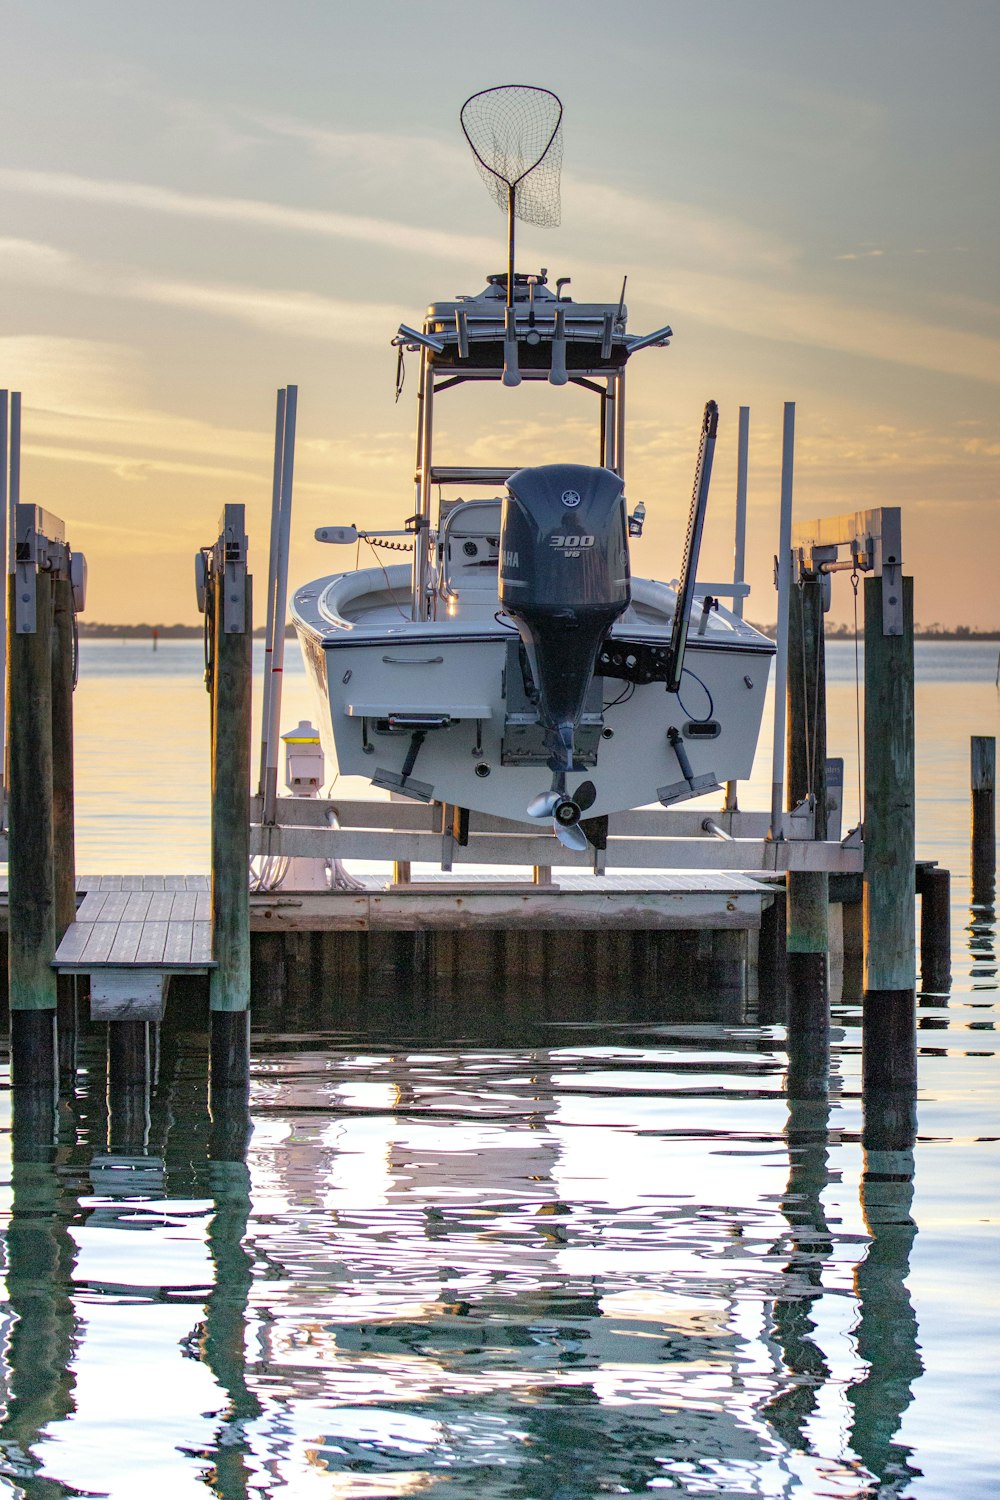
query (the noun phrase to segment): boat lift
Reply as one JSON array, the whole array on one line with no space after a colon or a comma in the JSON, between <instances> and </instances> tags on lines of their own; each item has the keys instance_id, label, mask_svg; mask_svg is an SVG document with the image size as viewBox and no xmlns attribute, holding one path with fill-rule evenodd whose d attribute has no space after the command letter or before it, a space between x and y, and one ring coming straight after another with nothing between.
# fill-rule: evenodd
<instances>
[{"instance_id":1,"label":"boat lift","mask_svg":"<svg viewBox=\"0 0 1000 1500\"><path fill-rule=\"evenodd\" d=\"M902 630L898 588L902 563L899 509L881 508L792 525L795 404L785 405L777 577L778 617L771 808L767 812L740 809L736 784L728 783L723 807L712 813L697 809L642 809L611 815L605 847L579 853L555 847L550 834L438 803L424 807L405 801L280 797L276 793L289 533L291 513L296 386L278 396L269 574L265 698L260 785L252 806L251 850L258 855L391 861L399 870L415 862L436 865L446 872L461 864L529 867L546 879L554 864L602 873L610 868L860 872L865 861L860 827L842 839L817 839L813 807L784 808L790 590L804 576L847 568L882 580L886 633ZM403 329L400 335L421 349L422 410L416 479L419 516L427 516L432 484L449 481L503 483L508 470L458 470L435 466L431 461L433 373L414 331ZM696 598L731 597L741 615L748 588L745 577L749 408L740 408L733 580L695 584ZM616 403L623 372L606 375L603 458L619 470L625 461ZM465 371L441 384L485 377L486 372ZM415 533L426 545L430 521ZM547 378L547 371L521 372L527 378Z\"/></svg>"}]
</instances>

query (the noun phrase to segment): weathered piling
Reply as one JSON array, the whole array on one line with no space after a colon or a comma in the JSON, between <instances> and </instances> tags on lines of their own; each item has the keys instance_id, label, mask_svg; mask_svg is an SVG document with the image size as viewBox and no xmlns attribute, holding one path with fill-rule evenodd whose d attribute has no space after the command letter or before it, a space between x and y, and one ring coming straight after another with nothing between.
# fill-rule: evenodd
<instances>
[{"instance_id":1,"label":"weathered piling","mask_svg":"<svg viewBox=\"0 0 1000 1500\"><path fill-rule=\"evenodd\" d=\"M913 609L913 582L894 570L864 581L865 688L864 761L864 875L865 993L863 1005L863 1088L912 1090L916 1084L915 995L915 831ZM893 633L886 633L886 618L891 616Z\"/></svg>"},{"instance_id":2,"label":"weathered piling","mask_svg":"<svg viewBox=\"0 0 1000 1500\"><path fill-rule=\"evenodd\" d=\"M247 544L243 506L229 504L221 517L220 535L211 555L207 600L212 643L210 670L212 741L212 908L214 968L210 978L211 1041L211 1089L245 1088L249 1079L249 1008L250 986L249 853L252 660L252 581L247 572Z\"/></svg>"},{"instance_id":3,"label":"weathered piling","mask_svg":"<svg viewBox=\"0 0 1000 1500\"><path fill-rule=\"evenodd\" d=\"M107 1074L109 1091L146 1090L151 1082L151 1051L150 1022L141 1019L124 1018L107 1021Z\"/></svg>"},{"instance_id":4,"label":"weathered piling","mask_svg":"<svg viewBox=\"0 0 1000 1500\"><path fill-rule=\"evenodd\" d=\"M951 879L950 872L941 868L918 865L916 875L916 889L921 901L920 934L920 977L922 990L939 992L949 989L951 974L951 944L950 921Z\"/></svg>"},{"instance_id":5,"label":"weathered piling","mask_svg":"<svg viewBox=\"0 0 1000 1500\"><path fill-rule=\"evenodd\" d=\"M11 1055L11 1081L15 1089L34 1088L54 1093L58 1085L56 976L51 966L56 936L53 807L52 675L51 640L53 624L52 579L37 557L34 507L18 506L18 562L9 579L8 636L9 694L9 974Z\"/></svg>"},{"instance_id":6,"label":"weathered piling","mask_svg":"<svg viewBox=\"0 0 1000 1500\"><path fill-rule=\"evenodd\" d=\"M51 712L53 753L52 782L55 938L57 946L76 915L75 824L73 706L76 671L75 606L71 578L57 576L52 585L53 603ZM76 1070L77 1012L77 976L68 974L57 975L57 1017L59 1072L63 1081L72 1081Z\"/></svg>"},{"instance_id":7,"label":"weathered piling","mask_svg":"<svg viewBox=\"0 0 1000 1500\"><path fill-rule=\"evenodd\" d=\"M809 1098L826 1091L829 1062L828 914L829 904L829 878L826 872L802 871L788 874L786 927L788 1000L787 1025L797 1044L789 1051L789 1092L792 1097ZM827 837L825 668L822 581L816 572L802 572L797 586L792 588L789 600L787 774L789 810L805 802L813 807L815 839Z\"/></svg>"},{"instance_id":8,"label":"weathered piling","mask_svg":"<svg viewBox=\"0 0 1000 1500\"><path fill-rule=\"evenodd\" d=\"M971 740L971 801L972 823L971 876L973 903L979 905L992 905L995 891L996 859L996 815L995 798L996 776L996 737L974 736Z\"/></svg>"}]
</instances>

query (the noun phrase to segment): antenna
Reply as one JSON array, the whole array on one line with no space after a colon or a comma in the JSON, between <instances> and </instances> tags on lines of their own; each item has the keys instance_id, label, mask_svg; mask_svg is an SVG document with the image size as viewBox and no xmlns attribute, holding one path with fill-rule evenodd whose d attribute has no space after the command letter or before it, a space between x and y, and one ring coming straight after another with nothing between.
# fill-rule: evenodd
<instances>
[{"instance_id":1,"label":"antenna","mask_svg":"<svg viewBox=\"0 0 1000 1500\"><path fill-rule=\"evenodd\" d=\"M482 178L501 211L507 212L508 232L504 384L512 386L520 384L514 317L515 261L515 218L541 226L554 226L560 222L559 178L562 159L562 102L552 91L528 85L504 85L481 91L468 98L460 111L460 122Z\"/></svg>"}]
</instances>

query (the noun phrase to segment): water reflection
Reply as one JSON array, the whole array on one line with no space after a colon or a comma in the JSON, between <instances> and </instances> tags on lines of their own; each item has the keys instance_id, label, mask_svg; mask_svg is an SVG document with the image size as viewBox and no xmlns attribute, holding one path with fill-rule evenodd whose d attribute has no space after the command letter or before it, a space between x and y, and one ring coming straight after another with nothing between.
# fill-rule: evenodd
<instances>
[{"instance_id":1,"label":"water reflection","mask_svg":"<svg viewBox=\"0 0 1000 1500\"><path fill-rule=\"evenodd\" d=\"M856 1331L858 1353L867 1369L847 1392L853 1411L851 1445L879 1483L879 1496L903 1496L921 1471L912 1461L912 1450L897 1438L900 1422L913 1397L913 1383L923 1372L916 1318L906 1283L917 1228L911 1216L913 1195L915 1120L911 1100L875 1096L865 1101L864 1162L861 1183L861 1203L871 1243L854 1276L859 1313Z\"/></svg>"},{"instance_id":2,"label":"water reflection","mask_svg":"<svg viewBox=\"0 0 1000 1500\"><path fill-rule=\"evenodd\" d=\"M840 1126L841 1084L826 1098L786 1098L787 1057L781 1028L756 1024L747 1001L700 995L696 1012L686 987L655 1002L619 992L579 1001L554 990L536 1013L425 990L421 1001L387 992L324 1005L340 1028L271 1037L255 1051L251 1102L206 1099L205 1035L164 1026L155 1085L141 1120L108 1090L100 1028L81 1026L82 1075L72 1110L59 1121L58 1146L15 1141L7 1267L10 1319L4 1351L3 1471L29 1500L86 1492L133 1497L155 1481L170 1494L383 1496L419 1492L560 1499L657 1490L706 1495L901 1494L918 1468L897 1432L921 1366L907 1280L911 1239L912 1159L869 1100L864 1177ZM851 1172L863 1195L864 1226L830 1207Z\"/></svg>"},{"instance_id":3,"label":"water reflection","mask_svg":"<svg viewBox=\"0 0 1000 1500\"><path fill-rule=\"evenodd\" d=\"M19 1133L10 1174L11 1206L5 1234L7 1299L4 1361L3 1417L0 1425L0 1474L30 1484L26 1492L39 1497L63 1493L41 1476L42 1464L32 1450L38 1438L50 1425L68 1420L75 1412L73 1364L81 1332L71 1292L77 1249L69 1227L78 1210L72 1197L65 1198L50 1128L35 1119L36 1140Z\"/></svg>"}]
</instances>

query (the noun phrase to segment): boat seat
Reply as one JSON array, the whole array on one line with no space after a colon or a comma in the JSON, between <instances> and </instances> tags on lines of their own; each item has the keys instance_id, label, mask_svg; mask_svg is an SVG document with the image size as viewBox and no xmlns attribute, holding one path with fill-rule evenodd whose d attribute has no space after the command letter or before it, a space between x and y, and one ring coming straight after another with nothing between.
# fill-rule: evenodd
<instances>
[{"instance_id":1,"label":"boat seat","mask_svg":"<svg viewBox=\"0 0 1000 1500\"><path fill-rule=\"evenodd\" d=\"M502 502L498 497L486 500L462 501L455 505L443 519L439 540L440 566L438 592L445 600L497 606L499 547Z\"/></svg>"}]
</instances>

